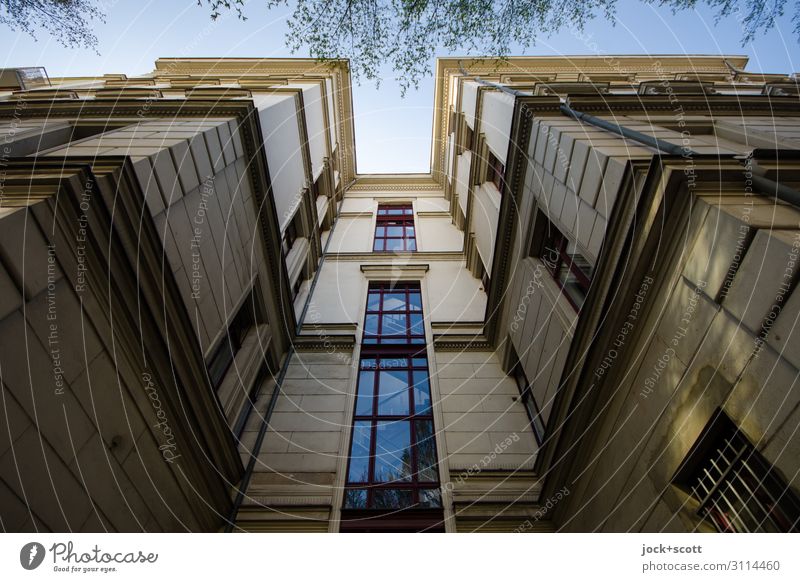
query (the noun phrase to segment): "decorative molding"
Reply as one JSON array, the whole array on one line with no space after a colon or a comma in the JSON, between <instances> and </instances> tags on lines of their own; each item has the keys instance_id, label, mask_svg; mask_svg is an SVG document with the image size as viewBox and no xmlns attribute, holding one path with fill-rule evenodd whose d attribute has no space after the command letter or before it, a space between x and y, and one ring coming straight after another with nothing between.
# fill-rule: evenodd
<instances>
[{"instance_id":1,"label":"decorative molding","mask_svg":"<svg viewBox=\"0 0 800 582\"><path fill-rule=\"evenodd\" d=\"M347 252L326 254L326 261L330 260L337 261L384 261L388 260L407 261L417 261L421 260L430 261L460 261L464 260L464 253L459 251L419 251L415 252L394 252L388 253L366 252L353 253Z\"/></svg>"},{"instance_id":2,"label":"decorative molding","mask_svg":"<svg viewBox=\"0 0 800 582\"><path fill-rule=\"evenodd\" d=\"M429 264L393 264L367 264L361 265L360 269L367 279L372 280L386 279L395 280L419 280L423 278L430 268Z\"/></svg>"},{"instance_id":3,"label":"decorative molding","mask_svg":"<svg viewBox=\"0 0 800 582\"><path fill-rule=\"evenodd\" d=\"M434 329L455 329L478 328L482 328L485 323L481 320L476 321L469 321L447 322L442 321L436 322L431 322L431 327Z\"/></svg>"},{"instance_id":4,"label":"decorative molding","mask_svg":"<svg viewBox=\"0 0 800 582\"><path fill-rule=\"evenodd\" d=\"M470 335L464 334L434 334L434 350L438 352L488 351L493 351L493 347L483 334L474 334Z\"/></svg>"},{"instance_id":5,"label":"decorative molding","mask_svg":"<svg viewBox=\"0 0 800 582\"><path fill-rule=\"evenodd\" d=\"M375 212L369 211L341 211L338 216L340 218L372 218Z\"/></svg>"},{"instance_id":6,"label":"decorative molding","mask_svg":"<svg viewBox=\"0 0 800 582\"><path fill-rule=\"evenodd\" d=\"M450 211L417 211L417 218L446 218L451 219Z\"/></svg>"}]
</instances>

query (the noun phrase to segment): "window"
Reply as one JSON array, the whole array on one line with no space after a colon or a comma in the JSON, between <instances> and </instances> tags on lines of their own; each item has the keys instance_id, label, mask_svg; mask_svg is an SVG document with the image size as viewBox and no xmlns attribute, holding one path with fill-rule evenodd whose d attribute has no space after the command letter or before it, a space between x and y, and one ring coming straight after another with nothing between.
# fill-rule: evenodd
<instances>
[{"instance_id":1,"label":"window","mask_svg":"<svg viewBox=\"0 0 800 582\"><path fill-rule=\"evenodd\" d=\"M541 446L544 441L546 427L535 399L533 395L532 388L527 379L521 363L518 361L512 372L517 383L520 394L521 401L525 407L527 412L537 445Z\"/></svg>"},{"instance_id":2,"label":"window","mask_svg":"<svg viewBox=\"0 0 800 582\"><path fill-rule=\"evenodd\" d=\"M503 189L505 166L489 151L487 163L487 174L486 181L493 183L500 193L502 194Z\"/></svg>"},{"instance_id":3,"label":"window","mask_svg":"<svg viewBox=\"0 0 800 582\"><path fill-rule=\"evenodd\" d=\"M388 283L379 283L370 285L366 310L363 341L363 345L382 346L388 345L401 346L420 346L425 344L422 303L419 285L406 284L394 286Z\"/></svg>"},{"instance_id":4,"label":"window","mask_svg":"<svg viewBox=\"0 0 800 582\"><path fill-rule=\"evenodd\" d=\"M297 227L294 218L288 225L282 236L282 248L284 259L288 256L289 252L292 248L297 238Z\"/></svg>"},{"instance_id":5,"label":"window","mask_svg":"<svg viewBox=\"0 0 800 582\"><path fill-rule=\"evenodd\" d=\"M465 124L464 145L464 149L467 151L472 151L474 144L474 132L469 126Z\"/></svg>"},{"instance_id":6,"label":"window","mask_svg":"<svg viewBox=\"0 0 800 582\"><path fill-rule=\"evenodd\" d=\"M344 504L344 510L441 509L441 503L428 365L422 321L420 285L414 283L400 284L377 283L370 286L367 308L367 320L361 356Z\"/></svg>"},{"instance_id":7,"label":"window","mask_svg":"<svg viewBox=\"0 0 800 582\"><path fill-rule=\"evenodd\" d=\"M579 253L575 244L564 235L550 222L546 220L543 246L539 255L548 271L556 281L571 304L576 310L580 310L590 289L593 268L589 262Z\"/></svg>"},{"instance_id":8,"label":"window","mask_svg":"<svg viewBox=\"0 0 800 582\"><path fill-rule=\"evenodd\" d=\"M777 472L752 445L747 438L727 415L718 409L692 448L673 479L674 483L692 495L699 504L698 515L708 520L721 532L800 532L800 500Z\"/></svg>"},{"instance_id":9,"label":"window","mask_svg":"<svg viewBox=\"0 0 800 582\"><path fill-rule=\"evenodd\" d=\"M245 300L228 325L226 333L222 338L210 357L208 364L208 373L212 385L216 390L220 385L227 371L233 362L236 355L239 351L247 334L257 323L256 307L253 301L252 293Z\"/></svg>"},{"instance_id":10,"label":"window","mask_svg":"<svg viewBox=\"0 0 800 582\"><path fill-rule=\"evenodd\" d=\"M411 204L399 204L395 205L379 205L378 209L373 250L378 252L393 251L399 252L408 251L416 251L416 242L413 210Z\"/></svg>"}]
</instances>

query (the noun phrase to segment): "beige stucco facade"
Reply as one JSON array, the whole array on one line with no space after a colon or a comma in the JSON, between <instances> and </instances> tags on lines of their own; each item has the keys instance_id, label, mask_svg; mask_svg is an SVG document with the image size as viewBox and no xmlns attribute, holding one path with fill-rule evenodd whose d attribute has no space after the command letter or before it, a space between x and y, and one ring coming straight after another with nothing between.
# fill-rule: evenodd
<instances>
[{"instance_id":1,"label":"beige stucco facade","mask_svg":"<svg viewBox=\"0 0 800 582\"><path fill-rule=\"evenodd\" d=\"M795 192L799 181L800 114L794 77L746 73L745 57L522 57L499 63L446 57L437 64L430 174L358 175L347 62L318 63L302 59L160 59L150 76L53 79L50 87L0 87L0 133L4 140L0 234L0 373L4 430L0 430L0 503L3 529L13 531L647 531L712 530L718 523L684 477L704 462L698 442L709 422L723 414L767 466L792 502L797 490L799 356L792 336L800 300L794 298L800 229L798 204L775 199L756 175ZM430 507L352 508L346 494L364 362L381 354L369 340L368 296L377 285L418 290L424 314L418 357L428 373L438 498ZM414 251L373 251L383 209L403 207L413 228Z\"/></svg>"}]
</instances>

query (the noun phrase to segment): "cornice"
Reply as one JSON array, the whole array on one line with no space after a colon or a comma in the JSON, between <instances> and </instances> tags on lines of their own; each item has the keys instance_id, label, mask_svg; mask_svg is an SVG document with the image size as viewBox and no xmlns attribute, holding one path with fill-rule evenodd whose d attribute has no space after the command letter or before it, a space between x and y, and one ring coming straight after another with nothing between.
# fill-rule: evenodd
<instances>
[{"instance_id":1,"label":"cornice","mask_svg":"<svg viewBox=\"0 0 800 582\"><path fill-rule=\"evenodd\" d=\"M435 73L434 117L432 126L431 157L431 174L437 182L443 185L447 143L447 122L452 78L463 76L461 70L462 65L468 76L483 76L496 77L503 74L538 75L549 75L591 73L599 74L650 73L657 74L702 73L731 74L725 60L741 71L747 66L749 57L738 55L597 55L507 57L503 58L445 57L437 59Z\"/></svg>"},{"instance_id":2,"label":"cornice","mask_svg":"<svg viewBox=\"0 0 800 582\"><path fill-rule=\"evenodd\" d=\"M394 280L401 279L418 280L424 277L430 268L428 264L410 264L377 263L373 264L362 264L360 269L367 279L389 279Z\"/></svg>"},{"instance_id":3,"label":"cornice","mask_svg":"<svg viewBox=\"0 0 800 582\"><path fill-rule=\"evenodd\" d=\"M367 261L371 262L373 261L383 263L388 260L393 261L404 261L404 263L392 263L398 267L410 261L461 261L465 258L463 252L433 251L419 251L415 252L406 252L384 253L369 252L357 253L344 252L340 253L329 253L325 255L326 260L341 261L355 261L362 262Z\"/></svg>"},{"instance_id":4,"label":"cornice","mask_svg":"<svg viewBox=\"0 0 800 582\"><path fill-rule=\"evenodd\" d=\"M417 211L417 218L451 218L450 211Z\"/></svg>"},{"instance_id":5,"label":"cornice","mask_svg":"<svg viewBox=\"0 0 800 582\"><path fill-rule=\"evenodd\" d=\"M434 350L438 352L453 352L476 351L493 351L491 344L483 334L434 334Z\"/></svg>"}]
</instances>

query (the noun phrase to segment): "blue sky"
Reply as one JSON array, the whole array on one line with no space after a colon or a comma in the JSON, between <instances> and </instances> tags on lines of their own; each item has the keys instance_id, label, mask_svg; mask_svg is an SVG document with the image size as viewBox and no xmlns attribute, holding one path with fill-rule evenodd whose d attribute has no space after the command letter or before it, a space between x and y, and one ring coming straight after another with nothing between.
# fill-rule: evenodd
<instances>
[{"instance_id":1,"label":"blue sky","mask_svg":"<svg viewBox=\"0 0 800 582\"><path fill-rule=\"evenodd\" d=\"M97 23L95 28L99 41L99 55L87 49L65 49L43 32L36 40L0 25L0 35L7 50L1 67L44 66L52 76L112 73L141 74L152 71L156 58L181 56L260 57L283 57L291 55L284 42L288 9L282 8L268 12L260 2L251 2L247 8L248 21L243 22L231 16L211 24L207 7L199 7L195 1L155 1L105 0L108 14L106 24ZM749 71L789 73L799 71L800 49L789 16L782 17L776 28L747 46L741 46L741 28L735 16L715 24L711 11L703 9L671 15L671 11L635 0L619 0L615 25L601 18L589 24L582 39L566 31L544 38L523 53L534 55L616 54L711 53L742 54L750 57ZM371 82L364 81L354 88L354 99L358 172L427 172L429 168L433 91L433 78L424 78L418 91L411 91L402 99L391 70L387 69L379 89ZM596 44L587 49L587 39ZM302 50L294 56L308 56Z\"/></svg>"}]
</instances>

